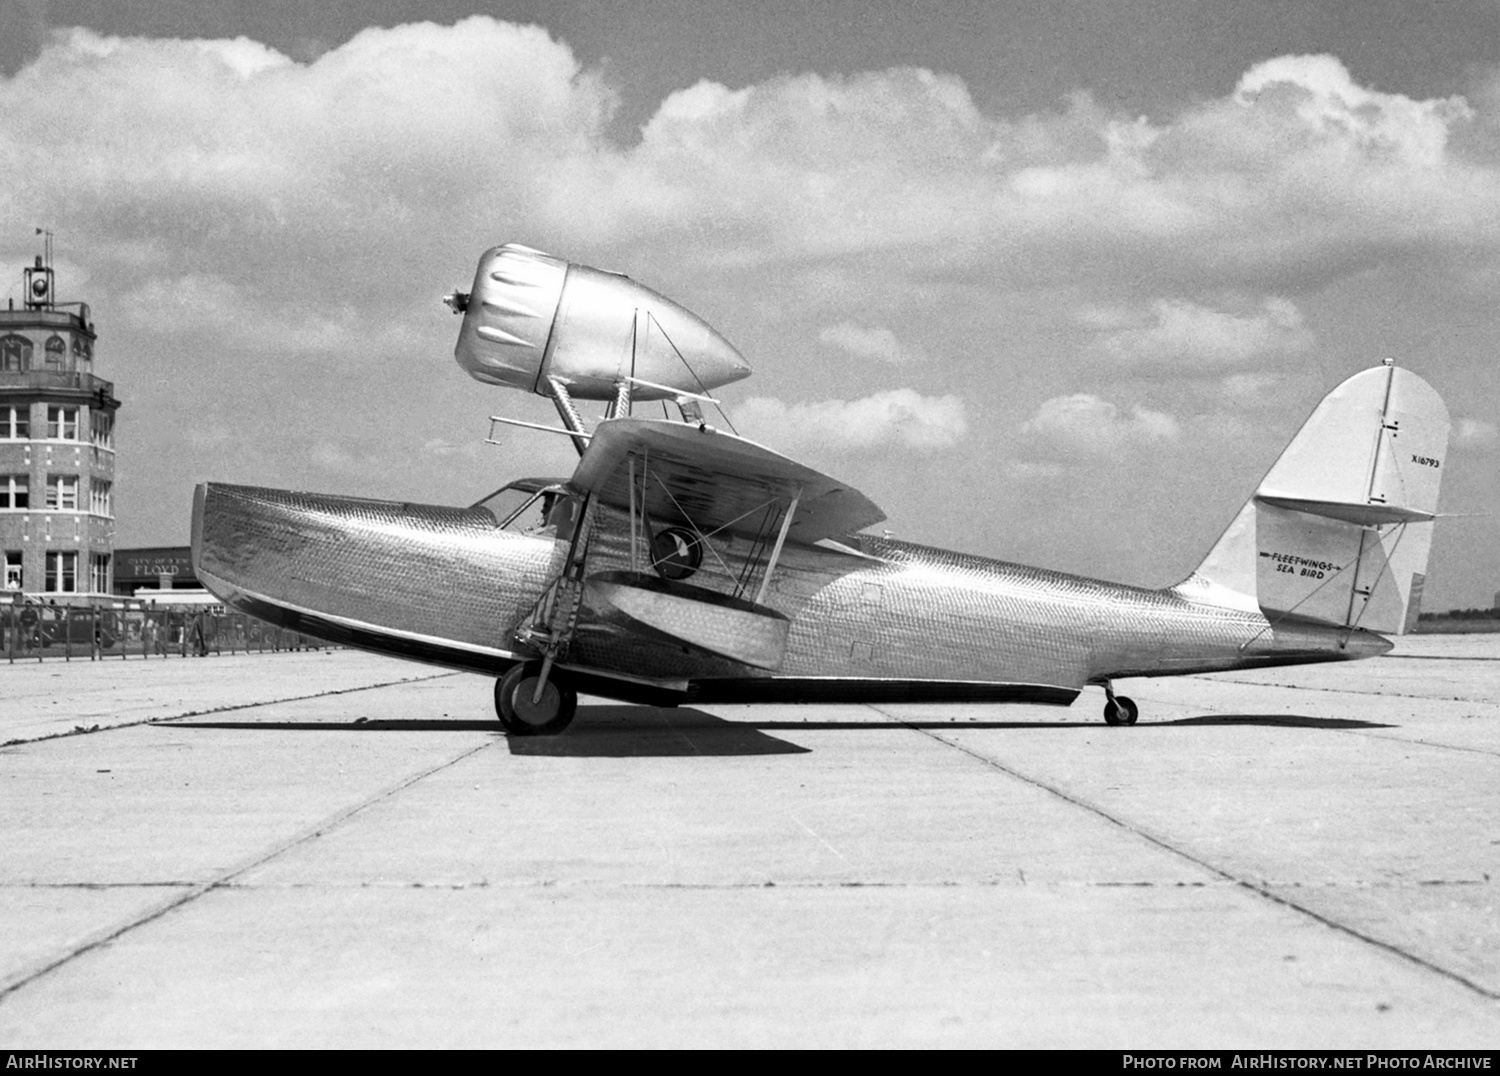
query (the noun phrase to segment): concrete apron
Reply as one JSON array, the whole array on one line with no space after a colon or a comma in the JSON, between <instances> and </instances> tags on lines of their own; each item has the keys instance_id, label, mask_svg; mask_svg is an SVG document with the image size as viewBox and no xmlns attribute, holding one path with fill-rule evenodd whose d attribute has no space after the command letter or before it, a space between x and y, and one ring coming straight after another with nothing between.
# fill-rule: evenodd
<instances>
[{"instance_id":1,"label":"concrete apron","mask_svg":"<svg viewBox=\"0 0 1500 1076\"><path fill-rule=\"evenodd\" d=\"M1120 684L1141 706L1140 726L1105 728L1096 691L1068 710L991 706L724 706L664 711L585 700L573 729L559 740L505 740L494 721L488 680L397 663L346 652L160 662L111 680L89 678L103 663L38 668L64 675L28 685L1 721L0 774L0 922L0 1039L16 1047L289 1046L707 1046L1492 1047L1500 1036L1500 842L1500 640L1449 660L1436 637L1365 664ZM70 722L102 731L36 741Z\"/></svg>"}]
</instances>

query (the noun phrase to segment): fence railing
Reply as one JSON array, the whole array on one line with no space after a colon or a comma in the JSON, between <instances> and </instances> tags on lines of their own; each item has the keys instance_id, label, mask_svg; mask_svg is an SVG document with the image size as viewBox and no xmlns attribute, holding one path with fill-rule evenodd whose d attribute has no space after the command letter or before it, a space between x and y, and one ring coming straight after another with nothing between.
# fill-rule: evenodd
<instances>
[{"instance_id":1,"label":"fence railing","mask_svg":"<svg viewBox=\"0 0 1500 1076\"><path fill-rule=\"evenodd\" d=\"M22 604L0 605L0 655L10 662L48 659L87 660L201 656L245 652L270 652L328 648L328 644L296 632L279 628L241 613L200 606L156 606L123 609Z\"/></svg>"},{"instance_id":2,"label":"fence railing","mask_svg":"<svg viewBox=\"0 0 1500 1076\"><path fill-rule=\"evenodd\" d=\"M0 371L0 388L62 388L83 389L93 394L102 390L106 395L112 395L113 383L84 371L50 369L43 366L21 371Z\"/></svg>"}]
</instances>

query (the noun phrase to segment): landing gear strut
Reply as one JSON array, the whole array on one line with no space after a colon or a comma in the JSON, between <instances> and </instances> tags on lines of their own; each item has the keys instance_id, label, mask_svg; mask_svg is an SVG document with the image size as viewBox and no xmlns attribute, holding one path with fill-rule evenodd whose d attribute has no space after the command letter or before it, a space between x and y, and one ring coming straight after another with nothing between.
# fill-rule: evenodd
<instances>
[{"instance_id":1,"label":"landing gear strut","mask_svg":"<svg viewBox=\"0 0 1500 1076\"><path fill-rule=\"evenodd\" d=\"M577 693L553 676L548 678L538 699L536 689L541 676L542 662L531 661L514 666L497 681L495 689L495 706L500 722L508 734L516 736L554 736L564 731L574 717L577 703Z\"/></svg>"},{"instance_id":2,"label":"landing gear strut","mask_svg":"<svg viewBox=\"0 0 1500 1076\"><path fill-rule=\"evenodd\" d=\"M1105 681L1102 685L1107 697L1103 713L1105 722L1110 726L1134 725L1138 718L1138 707L1132 699L1122 696L1116 696L1110 682Z\"/></svg>"}]
</instances>

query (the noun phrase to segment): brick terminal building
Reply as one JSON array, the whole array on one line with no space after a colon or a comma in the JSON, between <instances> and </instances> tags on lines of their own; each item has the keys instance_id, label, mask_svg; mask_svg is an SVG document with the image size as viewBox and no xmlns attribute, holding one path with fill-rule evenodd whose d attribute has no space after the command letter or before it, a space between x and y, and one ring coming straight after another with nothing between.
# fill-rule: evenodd
<instances>
[{"instance_id":1,"label":"brick terminal building","mask_svg":"<svg viewBox=\"0 0 1500 1076\"><path fill-rule=\"evenodd\" d=\"M86 303L57 303L50 254L23 271L25 294L21 310L12 299L0 314L0 546L4 559L0 585L7 594L67 605L107 601L113 589L115 414L120 406L112 383L94 375L95 332Z\"/></svg>"}]
</instances>

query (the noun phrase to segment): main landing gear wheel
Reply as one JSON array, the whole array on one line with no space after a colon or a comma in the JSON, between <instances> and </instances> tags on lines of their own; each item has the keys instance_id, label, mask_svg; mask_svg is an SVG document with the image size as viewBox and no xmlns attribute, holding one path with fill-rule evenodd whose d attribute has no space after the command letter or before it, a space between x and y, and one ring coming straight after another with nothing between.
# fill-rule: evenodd
<instances>
[{"instance_id":1,"label":"main landing gear wheel","mask_svg":"<svg viewBox=\"0 0 1500 1076\"><path fill-rule=\"evenodd\" d=\"M1107 724L1112 726L1127 725L1134 725L1138 718L1138 707L1132 699L1122 696L1113 696L1107 699L1104 709L1104 718Z\"/></svg>"},{"instance_id":2,"label":"main landing gear wheel","mask_svg":"<svg viewBox=\"0 0 1500 1076\"><path fill-rule=\"evenodd\" d=\"M516 736L554 736L564 731L574 717L577 703L577 692L558 682L555 676L549 677L539 700L533 700L541 669L541 663L533 661L514 666L495 683L495 702L498 718L508 734Z\"/></svg>"}]
</instances>

